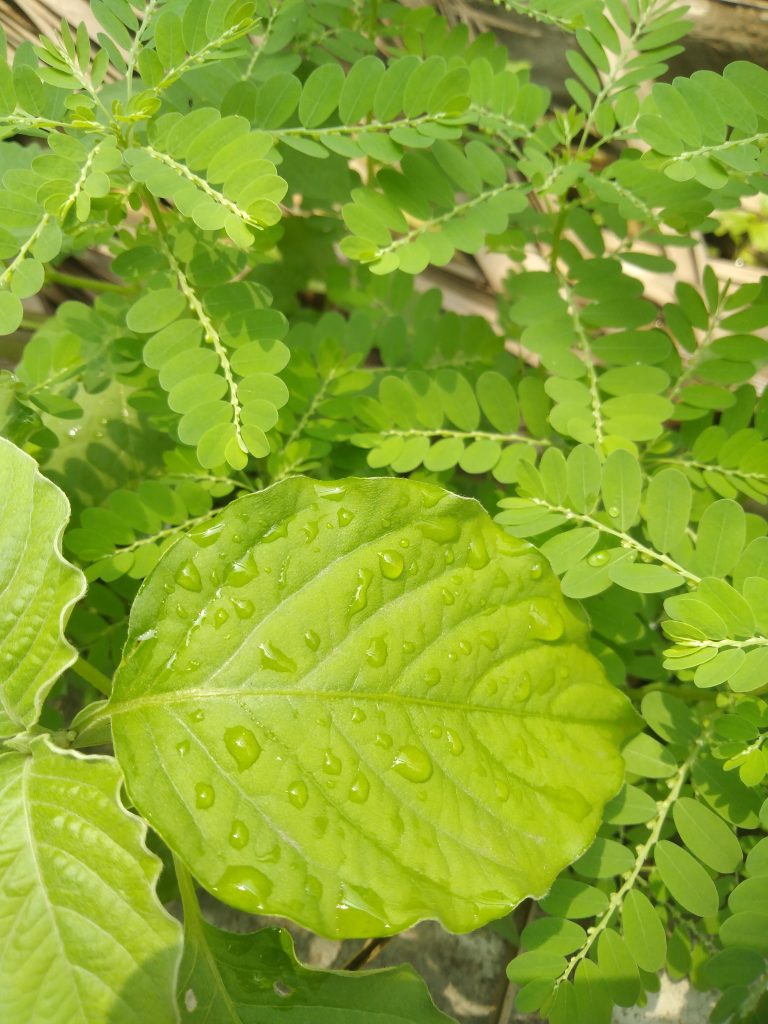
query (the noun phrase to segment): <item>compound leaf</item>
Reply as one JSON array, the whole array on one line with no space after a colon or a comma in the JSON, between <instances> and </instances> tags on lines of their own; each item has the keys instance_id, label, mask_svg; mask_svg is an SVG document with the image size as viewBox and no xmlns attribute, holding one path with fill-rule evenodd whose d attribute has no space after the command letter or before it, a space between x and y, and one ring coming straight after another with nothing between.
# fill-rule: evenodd
<instances>
[{"instance_id":1,"label":"compound leaf","mask_svg":"<svg viewBox=\"0 0 768 1024\"><path fill-rule=\"evenodd\" d=\"M233 503L199 532L182 539L164 555L133 605L129 637L109 708L117 753L135 804L208 889L241 909L284 914L325 935L384 934L433 915L457 932L476 928L532 892L545 892L559 870L585 848L622 776L617 746L635 727L636 716L583 647L585 628L561 598L556 580L529 546L506 536L473 501L456 497L432 485L392 479L350 480L331 485L296 477Z\"/></svg>"}]
</instances>

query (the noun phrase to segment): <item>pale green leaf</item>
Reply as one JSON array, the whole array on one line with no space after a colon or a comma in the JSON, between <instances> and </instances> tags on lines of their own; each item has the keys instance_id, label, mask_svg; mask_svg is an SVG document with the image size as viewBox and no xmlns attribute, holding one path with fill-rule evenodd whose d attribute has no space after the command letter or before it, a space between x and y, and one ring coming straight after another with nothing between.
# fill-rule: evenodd
<instances>
[{"instance_id":1,"label":"pale green leaf","mask_svg":"<svg viewBox=\"0 0 768 1024\"><path fill-rule=\"evenodd\" d=\"M0 439L0 602L0 735L10 735L37 722L43 700L57 678L76 659L76 653L63 635L71 607L84 594L85 582L82 573L61 556L61 536L69 516L69 504L63 493L40 473L34 460L4 438Z\"/></svg>"},{"instance_id":2,"label":"pale green leaf","mask_svg":"<svg viewBox=\"0 0 768 1024\"><path fill-rule=\"evenodd\" d=\"M4 940L0 960L0 1016L4 1021L26 1024L133 1024L137 1021L170 1024L175 1021L174 991L180 949L180 925L164 911L153 890L161 864L144 846L146 826L124 808L119 797L122 776L112 758L84 756L52 748L45 737L32 742L30 754L0 754L0 927Z\"/></svg>"},{"instance_id":3,"label":"pale green leaf","mask_svg":"<svg viewBox=\"0 0 768 1024\"><path fill-rule=\"evenodd\" d=\"M544 893L558 871L588 845L605 801L618 787L622 768L616 745L634 729L634 714L582 646L585 629L561 600L555 579L529 547L508 537L474 501L455 497L437 487L396 479L353 480L330 484L295 478L233 503L198 535L182 539L166 552L134 604L126 651L109 708L118 755L132 799L200 880L219 897L243 909L283 914L327 935L384 934L429 915L457 931L476 928L531 893ZM588 769L599 751L601 772Z\"/></svg>"}]
</instances>

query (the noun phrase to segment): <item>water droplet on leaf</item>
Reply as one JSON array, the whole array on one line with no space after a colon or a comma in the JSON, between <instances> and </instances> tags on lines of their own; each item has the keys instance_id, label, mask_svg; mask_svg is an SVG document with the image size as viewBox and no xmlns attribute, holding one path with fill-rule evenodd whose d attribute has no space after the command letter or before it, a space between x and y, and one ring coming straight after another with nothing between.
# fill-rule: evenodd
<instances>
[{"instance_id":1,"label":"water droplet on leaf","mask_svg":"<svg viewBox=\"0 0 768 1024\"><path fill-rule=\"evenodd\" d=\"M368 590L373 574L370 570L360 568L357 574L357 585L351 602L349 606L349 614L352 615L362 611L367 605L367 596Z\"/></svg>"},{"instance_id":2,"label":"water droplet on leaf","mask_svg":"<svg viewBox=\"0 0 768 1024\"><path fill-rule=\"evenodd\" d=\"M342 768L341 760L330 750L326 750L324 753L323 762L323 771L330 775L339 775Z\"/></svg>"},{"instance_id":3,"label":"water droplet on leaf","mask_svg":"<svg viewBox=\"0 0 768 1024\"><path fill-rule=\"evenodd\" d=\"M297 668L296 663L287 655L273 644L269 642L258 643L258 648L261 652L261 668L284 673L295 672Z\"/></svg>"},{"instance_id":4,"label":"water droplet on leaf","mask_svg":"<svg viewBox=\"0 0 768 1024\"><path fill-rule=\"evenodd\" d=\"M378 553L379 567L382 576L390 580L396 580L402 575L404 567L404 561L403 557L399 552L391 550L386 550Z\"/></svg>"},{"instance_id":5,"label":"water droplet on leaf","mask_svg":"<svg viewBox=\"0 0 768 1024\"><path fill-rule=\"evenodd\" d=\"M440 670L434 667L426 670L424 674L424 678L425 684L429 687L436 685L440 681L441 675Z\"/></svg>"},{"instance_id":6,"label":"water droplet on leaf","mask_svg":"<svg viewBox=\"0 0 768 1024\"><path fill-rule=\"evenodd\" d=\"M174 577L177 584L184 589L189 591L199 593L202 589L202 582L199 570L192 560L187 560L179 566Z\"/></svg>"},{"instance_id":7,"label":"water droplet on leaf","mask_svg":"<svg viewBox=\"0 0 768 1024\"><path fill-rule=\"evenodd\" d=\"M320 645L320 636L314 631L310 629L304 633L304 639L307 645L311 650L316 651Z\"/></svg>"},{"instance_id":8,"label":"water droplet on leaf","mask_svg":"<svg viewBox=\"0 0 768 1024\"><path fill-rule=\"evenodd\" d=\"M250 837L248 827L241 821L234 818L229 835L229 843L235 849L243 849L248 843Z\"/></svg>"},{"instance_id":9,"label":"water droplet on leaf","mask_svg":"<svg viewBox=\"0 0 768 1024\"><path fill-rule=\"evenodd\" d=\"M215 792L211 785L203 783L197 783L195 786L195 800L196 806L200 809L208 809L215 803Z\"/></svg>"},{"instance_id":10,"label":"water droplet on leaf","mask_svg":"<svg viewBox=\"0 0 768 1024\"><path fill-rule=\"evenodd\" d=\"M306 805L308 798L308 792L306 784L301 779L288 786L288 796L290 801L296 808L301 809Z\"/></svg>"},{"instance_id":11,"label":"water droplet on leaf","mask_svg":"<svg viewBox=\"0 0 768 1024\"><path fill-rule=\"evenodd\" d=\"M235 761L239 771L245 771L257 761L262 751L261 746L251 730L243 726L235 726L226 730L224 734L224 743L228 752Z\"/></svg>"},{"instance_id":12,"label":"water droplet on leaf","mask_svg":"<svg viewBox=\"0 0 768 1024\"><path fill-rule=\"evenodd\" d=\"M349 799L354 802L362 804L368 799L370 786L367 778L362 774L358 774L351 786L349 792Z\"/></svg>"},{"instance_id":13,"label":"water droplet on leaf","mask_svg":"<svg viewBox=\"0 0 768 1024\"><path fill-rule=\"evenodd\" d=\"M524 672L514 692L513 697L516 702L523 702L530 696L532 687L530 673Z\"/></svg>"},{"instance_id":14,"label":"water droplet on leaf","mask_svg":"<svg viewBox=\"0 0 768 1024\"><path fill-rule=\"evenodd\" d=\"M472 568L476 570L484 568L489 562L489 557L484 539L481 534L478 534L470 540L468 547L467 564Z\"/></svg>"},{"instance_id":15,"label":"water droplet on leaf","mask_svg":"<svg viewBox=\"0 0 768 1024\"><path fill-rule=\"evenodd\" d=\"M457 733L447 728L446 733L446 738L450 752L456 756L460 755L464 750L464 746L463 742Z\"/></svg>"},{"instance_id":16,"label":"water droplet on leaf","mask_svg":"<svg viewBox=\"0 0 768 1024\"><path fill-rule=\"evenodd\" d=\"M433 770L432 762L427 753L420 748L413 745L406 745L400 749L392 762L392 768L404 778L412 782L419 783L425 782L431 777Z\"/></svg>"},{"instance_id":17,"label":"water droplet on leaf","mask_svg":"<svg viewBox=\"0 0 768 1024\"><path fill-rule=\"evenodd\" d=\"M366 651L366 659L369 664L374 667L382 667L386 662L388 655L388 649L386 643L382 637L377 637L370 640L369 645Z\"/></svg>"},{"instance_id":18,"label":"water droplet on leaf","mask_svg":"<svg viewBox=\"0 0 768 1024\"><path fill-rule=\"evenodd\" d=\"M344 527L352 522L354 518L354 513L346 509L342 508L337 511L337 519L339 527Z\"/></svg>"},{"instance_id":19,"label":"water droplet on leaf","mask_svg":"<svg viewBox=\"0 0 768 1024\"><path fill-rule=\"evenodd\" d=\"M258 913L264 909L264 903L272 889L272 883L263 873L249 866L234 866L227 868L213 890L214 894L224 902L241 908L247 911Z\"/></svg>"},{"instance_id":20,"label":"water droplet on leaf","mask_svg":"<svg viewBox=\"0 0 768 1024\"><path fill-rule=\"evenodd\" d=\"M238 599L232 598L231 602L238 618L245 619L252 617L254 613L255 609L253 602L247 599Z\"/></svg>"},{"instance_id":21,"label":"water droplet on leaf","mask_svg":"<svg viewBox=\"0 0 768 1024\"><path fill-rule=\"evenodd\" d=\"M545 641L554 641L562 637L564 630L564 621L552 600L545 598L535 598L529 602L528 611L528 631L530 636Z\"/></svg>"}]
</instances>

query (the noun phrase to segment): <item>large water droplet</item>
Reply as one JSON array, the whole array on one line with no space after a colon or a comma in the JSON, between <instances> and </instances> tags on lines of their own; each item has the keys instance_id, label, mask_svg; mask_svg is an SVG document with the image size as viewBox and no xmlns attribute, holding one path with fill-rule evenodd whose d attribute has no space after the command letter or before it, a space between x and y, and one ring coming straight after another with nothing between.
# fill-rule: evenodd
<instances>
[{"instance_id":1,"label":"large water droplet","mask_svg":"<svg viewBox=\"0 0 768 1024\"><path fill-rule=\"evenodd\" d=\"M349 790L349 799L356 803L362 804L368 799L370 787L367 779L363 774L358 773Z\"/></svg>"},{"instance_id":2,"label":"large water droplet","mask_svg":"<svg viewBox=\"0 0 768 1024\"><path fill-rule=\"evenodd\" d=\"M452 592L447 588L442 588L441 593L442 600L445 605L451 605L455 603L455 598Z\"/></svg>"},{"instance_id":3,"label":"large water droplet","mask_svg":"<svg viewBox=\"0 0 768 1024\"><path fill-rule=\"evenodd\" d=\"M397 579L402 575L404 567L404 561L403 557L399 552L392 550L385 550L378 553L379 565L380 572L386 579L393 580Z\"/></svg>"},{"instance_id":4,"label":"large water droplet","mask_svg":"<svg viewBox=\"0 0 768 1024\"><path fill-rule=\"evenodd\" d=\"M551 642L559 639L563 634L565 628L563 619L553 601L547 598L535 598L530 601L528 608L528 634L537 639Z\"/></svg>"},{"instance_id":5,"label":"large water droplet","mask_svg":"<svg viewBox=\"0 0 768 1024\"><path fill-rule=\"evenodd\" d=\"M310 520L302 526L302 532L305 539L305 543L311 543L317 537L319 530L319 520Z\"/></svg>"},{"instance_id":6,"label":"large water droplet","mask_svg":"<svg viewBox=\"0 0 768 1024\"><path fill-rule=\"evenodd\" d=\"M439 669L435 667L433 667L426 670L424 674L424 679L426 686L431 687L435 685L440 681L441 673Z\"/></svg>"},{"instance_id":7,"label":"large water droplet","mask_svg":"<svg viewBox=\"0 0 768 1024\"><path fill-rule=\"evenodd\" d=\"M183 740L176 744L176 748L177 752L180 757L185 757L189 751L190 747L190 744L188 740Z\"/></svg>"},{"instance_id":8,"label":"large water droplet","mask_svg":"<svg viewBox=\"0 0 768 1024\"><path fill-rule=\"evenodd\" d=\"M232 598L231 602L238 618L243 619L247 619L253 616L255 609L253 602L247 599L238 599Z\"/></svg>"},{"instance_id":9,"label":"large water droplet","mask_svg":"<svg viewBox=\"0 0 768 1024\"><path fill-rule=\"evenodd\" d=\"M363 710L359 707L352 707L351 719L353 723L361 723L366 720L366 716Z\"/></svg>"},{"instance_id":10,"label":"large water droplet","mask_svg":"<svg viewBox=\"0 0 768 1024\"><path fill-rule=\"evenodd\" d=\"M228 752L235 761L239 771L245 771L257 761L262 751L261 746L251 730L243 726L235 726L226 730L224 734L224 743Z\"/></svg>"},{"instance_id":11,"label":"large water droplet","mask_svg":"<svg viewBox=\"0 0 768 1024\"><path fill-rule=\"evenodd\" d=\"M483 646L492 651L497 649L499 645L498 635L491 631L482 631L479 635L480 642Z\"/></svg>"},{"instance_id":12,"label":"large water droplet","mask_svg":"<svg viewBox=\"0 0 768 1024\"><path fill-rule=\"evenodd\" d=\"M258 648L261 652L261 666L262 668L284 673L295 672L297 667L295 662L287 655L273 644L269 642L258 643Z\"/></svg>"},{"instance_id":13,"label":"large water droplet","mask_svg":"<svg viewBox=\"0 0 768 1024\"><path fill-rule=\"evenodd\" d=\"M192 560L186 560L178 568L174 577L177 584L184 589L196 593L202 591L202 582L199 570Z\"/></svg>"},{"instance_id":14,"label":"large water droplet","mask_svg":"<svg viewBox=\"0 0 768 1024\"><path fill-rule=\"evenodd\" d=\"M382 732L376 734L375 739L375 744L380 747L387 749L392 746L392 738L389 734Z\"/></svg>"},{"instance_id":15,"label":"large water droplet","mask_svg":"<svg viewBox=\"0 0 768 1024\"><path fill-rule=\"evenodd\" d=\"M471 568L478 570L483 568L489 563L489 557L484 538L478 532L470 541L468 546L467 563Z\"/></svg>"},{"instance_id":16,"label":"large water droplet","mask_svg":"<svg viewBox=\"0 0 768 1024\"><path fill-rule=\"evenodd\" d=\"M352 615L362 611L367 605L367 592L374 574L370 570L362 568L357 572L357 583L355 591L349 606L349 614Z\"/></svg>"},{"instance_id":17,"label":"large water droplet","mask_svg":"<svg viewBox=\"0 0 768 1024\"><path fill-rule=\"evenodd\" d=\"M509 798L509 786L504 780L497 779L494 786L497 797L503 803Z\"/></svg>"},{"instance_id":18,"label":"large water droplet","mask_svg":"<svg viewBox=\"0 0 768 1024\"><path fill-rule=\"evenodd\" d=\"M272 883L263 873L249 866L234 866L227 868L213 890L214 894L224 902L238 907L253 913L260 913L264 908L264 904L272 889Z\"/></svg>"},{"instance_id":19,"label":"large water droplet","mask_svg":"<svg viewBox=\"0 0 768 1024\"><path fill-rule=\"evenodd\" d=\"M265 531L261 538L261 543L272 543L287 536L288 521L287 519L274 524Z\"/></svg>"},{"instance_id":20,"label":"large water droplet","mask_svg":"<svg viewBox=\"0 0 768 1024\"><path fill-rule=\"evenodd\" d=\"M316 483L314 487L317 496L324 499L337 502L342 500L347 491L347 487L333 484Z\"/></svg>"},{"instance_id":21,"label":"large water droplet","mask_svg":"<svg viewBox=\"0 0 768 1024\"><path fill-rule=\"evenodd\" d=\"M441 737L443 731L441 726L437 724L433 724L429 730L430 736L437 739Z\"/></svg>"},{"instance_id":22,"label":"large water droplet","mask_svg":"<svg viewBox=\"0 0 768 1024\"><path fill-rule=\"evenodd\" d=\"M344 527L352 522L354 518L354 513L344 508L340 508L337 513L337 520L339 527Z\"/></svg>"},{"instance_id":23,"label":"large water droplet","mask_svg":"<svg viewBox=\"0 0 768 1024\"><path fill-rule=\"evenodd\" d=\"M288 796L291 803L300 810L306 805L308 798L308 792L306 784L301 780L297 780L288 787Z\"/></svg>"},{"instance_id":24,"label":"large water droplet","mask_svg":"<svg viewBox=\"0 0 768 1024\"><path fill-rule=\"evenodd\" d=\"M240 562L234 562L225 579L226 584L236 587L241 587L252 581L256 577L257 572Z\"/></svg>"},{"instance_id":25,"label":"large water droplet","mask_svg":"<svg viewBox=\"0 0 768 1024\"><path fill-rule=\"evenodd\" d=\"M416 648L416 644L412 641L406 640L401 643L401 649L403 654L410 654L414 652Z\"/></svg>"},{"instance_id":26,"label":"large water droplet","mask_svg":"<svg viewBox=\"0 0 768 1024\"><path fill-rule=\"evenodd\" d=\"M215 792L211 785L202 782L195 785L195 800L196 806L200 809L208 809L215 803Z\"/></svg>"},{"instance_id":27,"label":"large water droplet","mask_svg":"<svg viewBox=\"0 0 768 1024\"><path fill-rule=\"evenodd\" d=\"M420 522L416 524L418 528L426 538L430 539L439 543L446 543L455 540L459 535L459 525L456 519L445 517L440 517Z\"/></svg>"},{"instance_id":28,"label":"large water droplet","mask_svg":"<svg viewBox=\"0 0 768 1024\"><path fill-rule=\"evenodd\" d=\"M229 843L235 849L243 849L248 843L250 837L248 828L243 822L238 819L234 819L231 828L229 836Z\"/></svg>"},{"instance_id":29,"label":"large water droplet","mask_svg":"<svg viewBox=\"0 0 768 1024\"><path fill-rule=\"evenodd\" d=\"M224 529L224 522L219 522L211 525L200 527L189 532L188 535L198 546L207 547L213 544Z\"/></svg>"},{"instance_id":30,"label":"large water droplet","mask_svg":"<svg viewBox=\"0 0 768 1024\"><path fill-rule=\"evenodd\" d=\"M531 579L535 581L541 579L543 574L543 567L540 562L535 562L531 567L529 571L529 575Z\"/></svg>"},{"instance_id":31,"label":"large water droplet","mask_svg":"<svg viewBox=\"0 0 768 1024\"><path fill-rule=\"evenodd\" d=\"M400 749L392 762L392 768L405 779L417 783L424 783L431 777L433 770L432 762L427 753L420 748L413 745L406 745Z\"/></svg>"},{"instance_id":32,"label":"large water droplet","mask_svg":"<svg viewBox=\"0 0 768 1024\"><path fill-rule=\"evenodd\" d=\"M464 749L464 745L459 735L450 729L447 729L445 734L449 749L451 753L456 756L460 755Z\"/></svg>"},{"instance_id":33,"label":"large water droplet","mask_svg":"<svg viewBox=\"0 0 768 1024\"><path fill-rule=\"evenodd\" d=\"M520 679L513 694L513 699L518 702L523 702L530 696L532 687L531 678L529 672L524 672Z\"/></svg>"},{"instance_id":34,"label":"large water droplet","mask_svg":"<svg viewBox=\"0 0 768 1024\"><path fill-rule=\"evenodd\" d=\"M600 567L606 564L609 559L609 551L599 551L590 555L587 560L588 564L593 567Z\"/></svg>"},{"instance_id":35,"label":"large water droplet","mask_svg":"<svg viewBox=\"0 0 768 1024\"><path fill-rule=\"evenodd\" d=\"M467 655L471 654L472 649L472 643L466 640L461 640L463 641L459 641L458 647L462 654Z\"/></svg>"},{"instance_id":36,"label":"large water droplet","mask_svg":"<svg viewBox=\"0 0 768 1024\"><path fill-rule=\"evenodd\" d=\"M386 643L382 637L371 638L366 653L366 659L369 664L374 667L382 667L386 662L388 655L388 649Z\"/></svg>"},{"instance_id":37,"label":"large water droplet","mask_svg":"<svg viewBox=\"0 0 768 1024\"><path fill-rule=\"evenodd\" d=\"M229 618L229 613L223 608L218 608L213 615L213 622L216 629L219 629Z\"/></svg>"},{"instance_id":38,"label":"large water droplet","mask_svg":"<svg viewBox=\"0 0 768 1024\"><path fill-rule=\"evenodd\" d=\"M190 717L193 722L199 722L203 721L205 717L205 713L203 709L198 709L192 712Z\"/></svg>"},{"instance_id":39,"label":"large water droplet","mask_svg":"<svg viewBox=\"0 0 768 1024\"><path fill-rule=\"evenodd\" d=\"M619 508L615 506L611 506L607 510L609 517L614 519L619 517L620 512Z\"/></svg>"},{"instance_id":40,"label":"large water droplet","mask_svg":"<svg viewBox=\"0 0 768 1024\"><path fill-rule=\"evenodd\" d=\"M320 636L313 630L309 629L302 634L307 645L312 651L316 651L320 645Z\"/></svg>"},{"instance_id":41,"label":"large water droplet","mask_svg":"<svg viewBox=\"0 0 768 1024\"><path fill-rule=\"evenodd\" d=\"M331 750L325 750L323 758L323 771L328 774L336 776L340 774L342 767L341 759L335 755Z\"/></svg>"}]
</instances>

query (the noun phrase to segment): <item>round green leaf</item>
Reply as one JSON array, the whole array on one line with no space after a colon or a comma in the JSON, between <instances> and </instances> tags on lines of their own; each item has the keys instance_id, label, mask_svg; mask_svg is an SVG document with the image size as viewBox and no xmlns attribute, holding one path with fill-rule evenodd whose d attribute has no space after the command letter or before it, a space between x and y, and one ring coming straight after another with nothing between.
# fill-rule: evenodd
<instances>
[{"instance_id":1,"label":"round green leaf","mask_svg":"<svg viewBox=\"0 0 768 1024\"><path fill-rule=\"evenodd\" d=\"M8 291L0 291L0 335L12 334L20 325L23 317L23 307L19 298L15 295Z\"/></svg>"},{"instance_id":2,"label":"round green leaf","mask_svg":"<svg viewBox=\"0 0 768 1024\"><path fill-rule=\"evenodd\" d=\"M126 316L127 327L138 333L153 333L167 326L177 319L185 309L187 304L184 295L175 288L165 288L154 291L150 291L139 299L129 310Z\"/></svg>"},{"instance_id":3,"label":"round green leaf","mask_svg":"<svg viewBox=\"0 0 768 1024\"><path fill-rule=\"evenodd\" d=\"M414 481L375 478L327 483L296 477L232 503L196 534L183 538L165 553L134 603L125 655L110 704L115 745L132 799L159 833L215 895L245 910L286 915L325 935L385 934L433 916L455 931L472 930L532 893L545 893L557 873L592 839L605 800L617 790L623 772L617 746L635 727L635 715L584 648L585 628L561 598L556 580L531 548L507 536L475 502Z\"/></svg>"}]
</instances>

